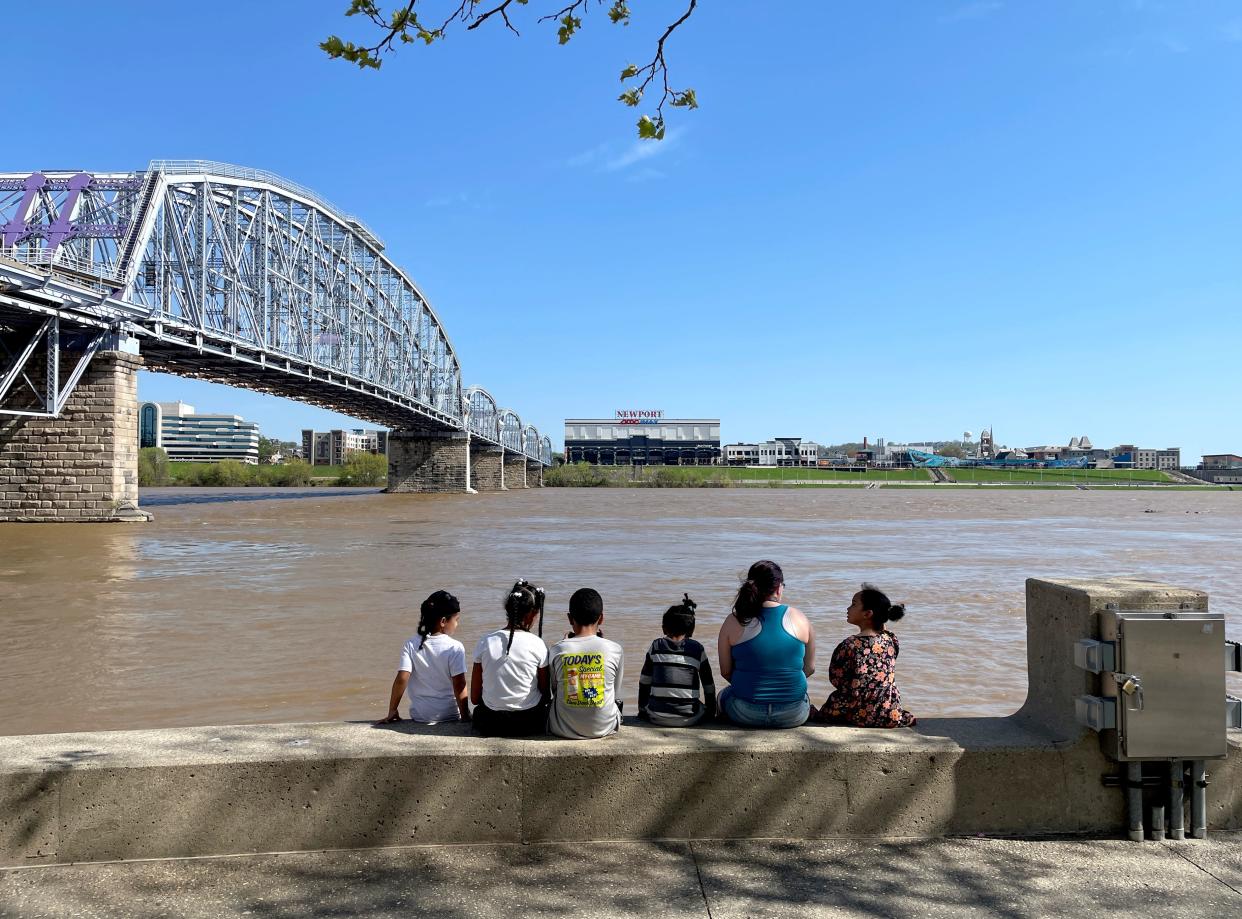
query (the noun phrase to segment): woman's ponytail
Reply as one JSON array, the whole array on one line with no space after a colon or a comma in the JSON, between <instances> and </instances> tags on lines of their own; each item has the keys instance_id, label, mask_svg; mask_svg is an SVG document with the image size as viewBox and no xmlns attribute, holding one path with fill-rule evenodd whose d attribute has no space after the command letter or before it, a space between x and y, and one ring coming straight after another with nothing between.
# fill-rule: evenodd
<instances>
[{"instance_id":1,"label":"woman's ponytail","mask_svg":"<svg viewBox=\"0 0 1242 919\"><path fill-rule=\"evenodd\" d=\"M748 571L746 579L741 585L733 606L733 613L741 625L745 625L760 615L764 602L772 597L783 583L783 571L774 561L762 560L753 564Z\"/></svg>"},{"instance_id":2,"label":"woman's ponytail","mask_svg":"<svg viewBox=\"0 0 1242 919\"><path fill-rule=\"evenodd\" d=\"M421 639L418 650L421 650L428 636L436 631L442 618L450 618L460 612L460 602L450 593L443 590L437 590L430 595L422 603L420 609L420 620L418 625L417 632Z\"/></svg>"}]
</instances>

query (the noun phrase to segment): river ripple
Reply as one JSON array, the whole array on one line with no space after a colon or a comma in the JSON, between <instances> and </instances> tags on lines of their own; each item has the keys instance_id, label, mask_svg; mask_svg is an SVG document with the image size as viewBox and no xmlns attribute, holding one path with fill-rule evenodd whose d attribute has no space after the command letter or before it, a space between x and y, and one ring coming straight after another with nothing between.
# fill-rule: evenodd
<instances>
[{"instance_id":1,"label":"river ripple","mask_svg":"<svg viewBox=\"0 0 1242 919\"><path fill-rule=\"evenodd\" d=\"M606 634L625 645L627 712L635 705L639 666L664 609L687 591L699 602L699 637L714 655L716 629L749 562L768 556L783 564L789 600L811 615L819 641L819 672L812 680L814 702L828 694L827 661L835 642L851 632L843 613L859 581L873 581L910 606L907 618L895 627L903 643L898 678L908 707L922 715L1004 715L1019 706L1026 692L1024 582L1027 577L1139 576L1210 591L1213 608L1227 612L1231 637L1242 636L1242 494L1172 491L872 490L547 489L478 496L394 496L347 490L150 490L142 501L157 517L147 525L0 525L0 734L211 724L361 719L382 716L401 643L415 630L418 603L432 590L445 587L461 597L464 613L458 635L470 652L479 635L502 624L501 598L514 577L524 576L548 588L548 637L562 631L568 595L579 586L596 586L606 599Z\"/></svg>"}]
</instances>

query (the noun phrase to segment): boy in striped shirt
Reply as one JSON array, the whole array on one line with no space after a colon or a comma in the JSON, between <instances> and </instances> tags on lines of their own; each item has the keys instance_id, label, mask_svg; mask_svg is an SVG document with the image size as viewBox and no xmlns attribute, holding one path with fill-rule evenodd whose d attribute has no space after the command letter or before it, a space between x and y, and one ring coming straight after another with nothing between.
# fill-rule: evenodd
<instances>
[{"instance_id":1,"label":"boy in striped shirt","mask_svg":"<svg viewBox=\"0 0 1242 919\"><path fill-rule=\"evenodd\" d=\"M691 638L694 630L696 605L686 594L682 603L669 608L664 615L662 624L664 636L655 640L647 652L640 676L639 697L639 717L659 726L692 726L705 718L710 720L716 716L716 696L711 666L705 650L701 644Z\"/></svg>"}]
</instances>

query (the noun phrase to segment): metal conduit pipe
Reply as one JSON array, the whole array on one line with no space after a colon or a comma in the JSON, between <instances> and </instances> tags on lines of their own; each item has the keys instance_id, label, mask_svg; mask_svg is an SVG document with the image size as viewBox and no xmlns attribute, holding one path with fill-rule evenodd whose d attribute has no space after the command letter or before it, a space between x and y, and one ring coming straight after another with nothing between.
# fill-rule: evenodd
<instances>
[{"instance_id":1,"label":"metal conduit pipe","mask_svg":"<svg viewBox=\"0 0 1242 919\"><path fill-rule=\"evenodd\" d=\"M1185 769L1185 765L1183 761L1176 760L1169 763L1169 838L1175 840L1181 840L1185 839L1184 822L1185 815L1184 810L1185 805L1183 788Z\"/></svg>"},{"instance_id":2,"label":"metal conduit pipe","mask_svg":"<svg viewBox=\"0 0 1242 919\"><path fill-rule=\"evenodd\" d=\"M1143 816L1142 775L1141 762L1131 762L1126 764L1126 792L1129 826L1129 840L1142 842L1144 838Z\"/></svg>"},{"instance_id":3,"label":"metal conduit pipe","mask_svg":"<svg viewBox=\"0 0 1242 919\"><path fill-rule=\"evenodd\" d=\"M1163 841L1166 835L1165 824L1165 797L1164 793L1167 783L1159 773L1164 765L1157 762L1156 767L1158 771L1155 784L1155 791L1151 806L1151 819L1150 824L1152 839L1156 841Z\"/></svg>"},{"instance_id":4,"label":"metal conduit pipe","mask_svg":"<svg viewBox=\"0 0 1242 919\"><path fill-rule=\"evenodd\" d=\"M1191 765L1192 801L1191 809L1192 817L1192 837L1198 839L1206 839L1207 831L1206 802L1206 769L1204 760L1194 760Z\"/></svg>"}]
</instances>

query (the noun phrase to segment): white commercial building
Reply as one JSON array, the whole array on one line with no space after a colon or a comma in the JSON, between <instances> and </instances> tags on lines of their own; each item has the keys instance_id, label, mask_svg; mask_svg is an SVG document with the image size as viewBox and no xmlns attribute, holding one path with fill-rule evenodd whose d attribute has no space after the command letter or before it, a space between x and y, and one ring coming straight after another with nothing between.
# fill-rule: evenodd
<instances>
[{"instance_id":1,"label":"white commercial building","mask_svg":"<svg viewBox=\"0 0 1242 919\"><path fill-rule=\"evenodd\" d=\"M232 460L257 466L259 457L259 431L257 423L245 421L241 416L225 414L198 414L191 405L178 401L169 403L146 402L141 406L139 420L140 447L161 447L173 462L214 462Z\"/></svg>"},{"instance_id":2,"label":"white commercial building","mask_svg":"<svg viewBox=\"0 0 1242 919\"><path fill-rule=\"evenodd\" d=\"M765 466L806 466L813 467L818 465L820 447L817 443L793 437L782 437L759 444L737 443L724 445L724 457L726 465Z\"/></svg>"}]
</instances>

